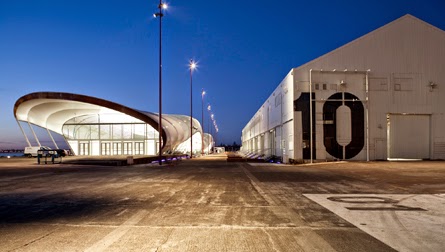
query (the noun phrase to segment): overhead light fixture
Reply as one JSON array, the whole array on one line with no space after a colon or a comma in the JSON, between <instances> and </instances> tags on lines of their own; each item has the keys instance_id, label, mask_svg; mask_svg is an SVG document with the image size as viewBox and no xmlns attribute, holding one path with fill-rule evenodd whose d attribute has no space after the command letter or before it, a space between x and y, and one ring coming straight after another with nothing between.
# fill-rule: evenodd
<instances>
[{"instance_id":1,"label":"overhead light fixture","mask_svg":"<svg viewBox=\"0 0 445 252\"><path fill-rule=\"evenodd\" d=\"M434 91L432 90L437 87L437 84L432 81L429 82L430 92Z\"/></svg>"}]
</instances>

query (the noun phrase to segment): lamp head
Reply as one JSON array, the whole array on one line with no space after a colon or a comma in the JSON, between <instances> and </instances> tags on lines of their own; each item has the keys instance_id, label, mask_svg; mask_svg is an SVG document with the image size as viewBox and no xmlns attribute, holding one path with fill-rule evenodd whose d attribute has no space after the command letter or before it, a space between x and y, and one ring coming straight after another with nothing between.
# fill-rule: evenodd
<instances>
[{"instance_id":1,"label":"lamp head","mask_svg":"<svg viewBox=\"0 0 445 252\"><path fill-rule=\"evenodd\" d=\"M194 60L190 60L189 65L190 70L193 70L197 68L197 64Z\"/></svg>"},{"instance_id":2,"label":"lamp head","mask_svg":"<svg viewBox=\"0 0 445 252\"><path fill-rule=\"evenodd\" d=\"M162 18L164 15L162 11L162 10L166 10L168 7L169 6L165 3L162 3L158 5L159 11L159 12L153 14L154 19L155 18L160 17Z\"/></svg>"}]
</instances>

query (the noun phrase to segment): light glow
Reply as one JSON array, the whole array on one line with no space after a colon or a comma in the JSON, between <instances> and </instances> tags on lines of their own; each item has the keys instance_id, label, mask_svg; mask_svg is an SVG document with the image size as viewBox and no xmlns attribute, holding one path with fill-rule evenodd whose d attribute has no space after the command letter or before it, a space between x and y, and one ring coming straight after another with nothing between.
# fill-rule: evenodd
<instances>
[{"instance_id":1,"label":"light glow","mask_svg":"<svg viewBox=\"0 0 445 252\"><path fill-rule=\"evenodd\" d=\"M197 68L198 66L197 67L197 62L193 61L195 60L190 60L190 62L189 66L190 70L193 70Z\"/></svg>"}]
</instances>

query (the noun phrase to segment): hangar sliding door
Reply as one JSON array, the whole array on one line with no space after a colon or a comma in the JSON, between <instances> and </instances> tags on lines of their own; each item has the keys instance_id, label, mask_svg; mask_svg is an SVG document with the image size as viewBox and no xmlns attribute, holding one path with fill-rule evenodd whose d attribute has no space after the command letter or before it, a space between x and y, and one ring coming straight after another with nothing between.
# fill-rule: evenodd
<instances>
[{"instance_id":1,"label":"hangar sliding door","mask_svg":"<svg viewBox=\"0 0 445 252\"><path fill-rule=\"evenodd\" d=\"M388 148L389 152L388 158L418 159L429 159L430 147L430 115L409 115L391 114L389 117L389 129L388 134L389 144Z\"/></svg>"}]
</instances>

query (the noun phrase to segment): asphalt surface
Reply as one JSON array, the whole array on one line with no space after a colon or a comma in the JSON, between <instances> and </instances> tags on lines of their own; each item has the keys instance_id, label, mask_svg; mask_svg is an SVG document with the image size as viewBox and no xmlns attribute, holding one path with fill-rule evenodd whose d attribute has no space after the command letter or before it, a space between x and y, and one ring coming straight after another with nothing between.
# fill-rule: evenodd
<instances>
[{"instance_id":1,"label":"asphalt surface","mask_svg":"<svg viewBox=\"0 0 445 252\"><path fill-rule=\"evenodd\" d=\"M37 164L35 159L0 159L0 251L388 251L445 250L445 210L445 162L344 162L307 165L285 165L227 162L224 155L180 161L166 165L141 165L114 167L65 164ZM423 239L418 241L412 238L418 232L423 232ZM412 200L404 205L400 202L409 195ZM396 221L388 222L386 216L397 217ZM405 235L392 238L394 232ZM424 224L432 228L422 228Z\"/></svg>"}]
</instances>

